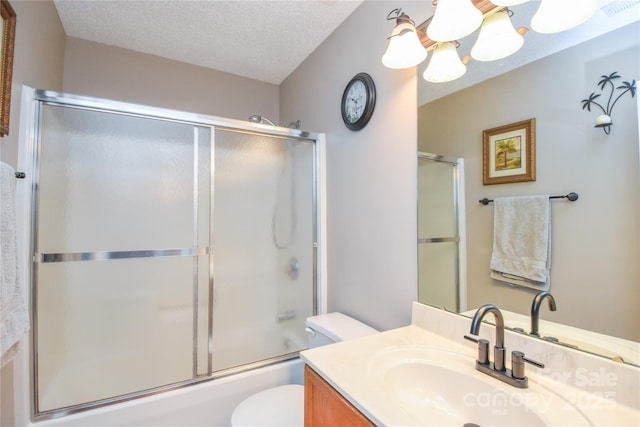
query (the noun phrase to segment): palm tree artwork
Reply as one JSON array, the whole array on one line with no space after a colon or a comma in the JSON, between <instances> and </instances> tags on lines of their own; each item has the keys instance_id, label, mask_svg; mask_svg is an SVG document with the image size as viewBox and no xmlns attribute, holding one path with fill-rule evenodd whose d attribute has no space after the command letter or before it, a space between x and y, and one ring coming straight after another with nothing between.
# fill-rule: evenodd
<instances>
[{"instance_id":1,"label":"palm tree artwork","mask_svg":"<svg viewBox=\"0 0 640 427\"><path fill-rule=\"evenodd\" d=\"M495 167L496 171L502 170L517 169L521 167L522 156L521 149L521 137L519 136L506 138L495 141Z\"/></svg>"},{"instance_id":2,"label":"palm tree artwork","mask_svg":"<svg viewBox=\"0 0 640 427\"><path fill-rule=\"evenodd\" d=\"M602 128L605 134L609 134L612 123L611 115L614 107L618 101L625 93L629 92L632 98L635 96L636 88L636 81L623 81L622 84L616 87L614 81L621 78L616 71L608 75L602 75L598 85L604 94L605 88L609 88L610 92L606 105L601 104L600 102L596 101L603 93L598 94L594 92L590 94L588 98L582 100L582 110L587 109L590 113L592 105L598 108L604 113L596 118L596 127ZM617 97L613 98L615 90L621 90Z\"/></svg>"}]
</instances>

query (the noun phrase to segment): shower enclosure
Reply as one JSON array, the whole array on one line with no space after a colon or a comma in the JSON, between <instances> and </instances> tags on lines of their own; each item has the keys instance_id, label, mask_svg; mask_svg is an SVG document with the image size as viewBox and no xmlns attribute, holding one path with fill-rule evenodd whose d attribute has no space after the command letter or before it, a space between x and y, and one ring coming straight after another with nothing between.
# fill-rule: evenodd
<instances>
[{"instance_id":1,"label":"shower enclosure","mask_svg":"<svg viewBox=\"0 0 640 427\"><path fill-rule=\"evenodd\" d=\"M32 91L32 123L26 149L32 165L26 179L31 179L31 272L33 316L33 380L35 417L50 417L223 376L276 361L290 359L307 346L303 320L316 312L318 136L307 132L39 90Z\"/></svg>"},{"instance_id":2,"label":"shower enclosure","mask_svg":"<svg viewBox=\"0 0 640 427\"><path fill-rule=\"evenodd\" d=\"M462 309L466 309L466 271L464 213L464 166L463 159L447 158L440 155L425 153L418 153L418 298L420 302L458 312Z\"/></svg>"}]
</instances>

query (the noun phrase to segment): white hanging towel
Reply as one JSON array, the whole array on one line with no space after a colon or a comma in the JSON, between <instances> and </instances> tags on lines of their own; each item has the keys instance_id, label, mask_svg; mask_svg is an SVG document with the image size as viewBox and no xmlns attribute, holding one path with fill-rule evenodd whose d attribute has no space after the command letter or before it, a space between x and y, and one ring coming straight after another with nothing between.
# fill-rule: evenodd
<instances>
[{"instance_id":1,"label":"white hanging towel","mask_svg":"<svg viewBox=\"0 0 640 427\"><path fill-rule=\"evenodd\" d=\"M4 366L17 354L21 346L21 341L29 327L29 317L17 262L15 199L16 178L14 168L0 161L0 366Z\"/></svg>"},{"instance_id":2,"label":"white hanging towel","mask_svg":"<svg viewBox=\"0 0 640 427\"><path fill-rule=\"evenodd\" d=\"M539 290L548 290L550 286L551 234L551 217L549 195L544 195L506 198L498 198L494 200L494 235L492 256L490 265L492 278L512 285L526 287Z\"/></svg>"}]
</instances>

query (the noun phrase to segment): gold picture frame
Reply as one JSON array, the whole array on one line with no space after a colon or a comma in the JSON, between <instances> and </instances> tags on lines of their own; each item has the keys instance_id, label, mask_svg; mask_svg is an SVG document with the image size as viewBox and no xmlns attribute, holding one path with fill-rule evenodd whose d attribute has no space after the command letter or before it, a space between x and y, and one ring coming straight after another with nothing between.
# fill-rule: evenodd
<instances>
[{"instance_id":1,"label":"gold picture frame","mask_svg":"<svg viewBox=\"0 0 640 427\"><path fill-rule=\"evenodd\" d=\"M488 185L532 181L536 181L536 163L535 118L526 120L490 129L483 131L483 184Z\"/></svg>"},{"instance_id":2,"label":"gold picture frame","mask_svg":"<svg viewBox=\"0 0 640 427\"><path fill-rule=\"evenodd\" d=\"M13 71L16 19L16 14L10 3L6 0L0 0L0 14L2 18L1 23L2 39L0 55L0 138L9 134L11 95L11 91Z\"/></svg>"}]
</instances>

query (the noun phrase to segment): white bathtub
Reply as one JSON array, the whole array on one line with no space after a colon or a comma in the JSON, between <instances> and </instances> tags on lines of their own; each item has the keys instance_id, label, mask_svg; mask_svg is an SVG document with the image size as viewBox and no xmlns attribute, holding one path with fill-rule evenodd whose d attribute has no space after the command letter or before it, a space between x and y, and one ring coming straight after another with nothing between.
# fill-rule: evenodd
<instances>
[{"instance_id":1,"label":"white bathtub","mask_svg":"<svg viewBox=\"0 0 640 427\"><path fill-rule=\"evenodd\" d=\"M300 358L214 380L143 398L137 399L55 419L34 422L31 427L64 426L91 427L107 426L111 427L120 426L136 427L141 426L229 426L232 412L236 405L251 394L270 387L287 384L303 384L303 362Z\"/></svg>"}]
</instances>

